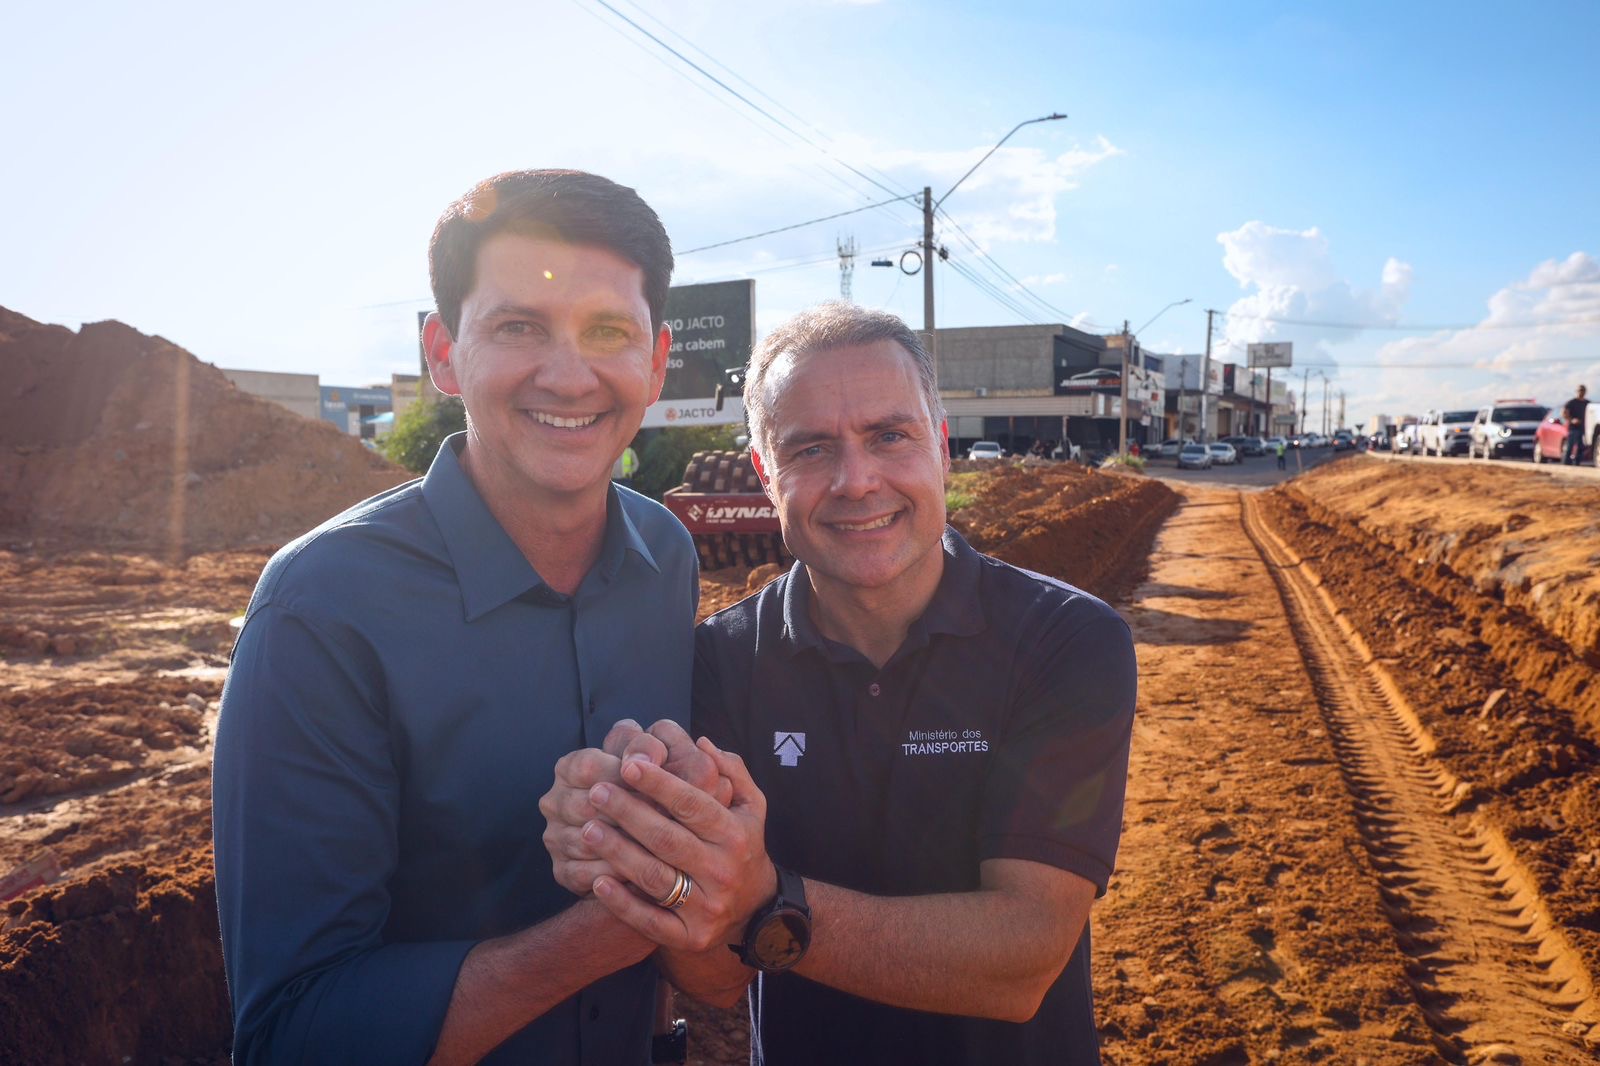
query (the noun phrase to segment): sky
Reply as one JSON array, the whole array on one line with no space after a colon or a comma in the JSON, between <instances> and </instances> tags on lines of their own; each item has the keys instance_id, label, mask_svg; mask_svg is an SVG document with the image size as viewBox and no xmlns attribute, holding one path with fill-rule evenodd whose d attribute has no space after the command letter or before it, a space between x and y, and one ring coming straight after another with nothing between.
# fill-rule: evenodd
<instances>
[{"instance_id":1,"label":"sky","mask_svg":"<svg viewBox=\"0 0 1600 1066\"><path fill-rule=\"evenodd\" d=\"M1580 380L1600 389L1600 109L1595 106L1592 57L1600 50L1600 6L1591 2L1481 3L1015 2L783 0L554 0L220 5L152 2L25 6L0 18L12 46L0 71L0 114L7 150L0 172L0 306L68 327L114 317L223 367L317 373L325 385L363 385L416 369L415 313L430 307L425 245L440 211L482 177L537 165L587 168L636 188L661 215L678 251L677 283L755 277L758 331L840 291L838 241L857 243L852 298L922 324L922 278L869 260L898 260L921 239L921 211L909 197L928 185L941 203L937 239L951 255L934 270L938 326L1064 322L1105 333L1130 326L1151 351L1202 353L1212 309L1214 356L1240 363L1251 340L1294 342L1293 386L1310 381L1310 426L1319 425L1325 377L1335 420L1343 392L1347 423L1519 396L1560 404ZM1024 126L957 187L958 179L1018 123L1055 112L1067 118ZM691 250L844 212L841 218L704 251Z\"/></svg>"}]
</instances>

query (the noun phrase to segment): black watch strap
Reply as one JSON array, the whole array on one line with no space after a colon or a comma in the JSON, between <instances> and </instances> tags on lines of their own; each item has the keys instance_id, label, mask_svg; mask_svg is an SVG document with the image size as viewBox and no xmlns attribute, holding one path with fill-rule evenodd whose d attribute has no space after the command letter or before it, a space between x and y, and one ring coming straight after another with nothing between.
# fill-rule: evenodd
<instances>
[{"instance_id":1,"label":"black watch strap","mask_svg":"<svg viewBox=\"0 0 1600 1066\"><path fill-rule=\"evenodd\" d=\"M742 943L728 945L744 964L767 973L776 973L789 969L801 959L809 948L811 936L811 911L805 900L804 881L797 873L775 865L778 884L777 894L769 903L755 912L746 927Z\"/></svg>"}]
</instances>

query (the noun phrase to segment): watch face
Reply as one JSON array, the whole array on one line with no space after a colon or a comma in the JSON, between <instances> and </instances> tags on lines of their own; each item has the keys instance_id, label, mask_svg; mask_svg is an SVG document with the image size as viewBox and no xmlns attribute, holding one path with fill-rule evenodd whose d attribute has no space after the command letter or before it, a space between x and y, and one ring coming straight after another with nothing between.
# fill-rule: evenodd
<instances>
[{"instance_id":1,"label":"watch face","mask_svg":"<svg viewBox=\"0 0 1600 1066\"><path fill-rule=\"evenodd\" d=\"M809 945L810 933L809 924L801 914L790 910L781 910L771 915L762 923L753 940L751 953L764 970L780 970L790 968L803 957Z\"/></svg>"}]
</instances>

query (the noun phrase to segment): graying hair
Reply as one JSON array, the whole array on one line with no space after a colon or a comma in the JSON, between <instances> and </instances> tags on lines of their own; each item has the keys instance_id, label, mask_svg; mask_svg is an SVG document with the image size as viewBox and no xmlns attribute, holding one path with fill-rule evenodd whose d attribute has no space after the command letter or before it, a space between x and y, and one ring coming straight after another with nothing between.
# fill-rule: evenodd
<instances>
[{"instance_id":1,"label":"graying hair","mask_svg":"<svg viewBox=\"0 0 1600 1066\"><path fill-rule=\"evenodd\" d=\"M766 393L766 380L774 362L786 354L798 360L807 354L888 340L898 344L914 361L923 397L935 428L944 421L945 414L938 390L935 362L916 334L899 316L835 300L812 307L793 316L762 339L752 353L745 375L744 392L745 413L750 436L758 451L766 451L765 435L770 407Z\"/></svg>"}]
</instances>

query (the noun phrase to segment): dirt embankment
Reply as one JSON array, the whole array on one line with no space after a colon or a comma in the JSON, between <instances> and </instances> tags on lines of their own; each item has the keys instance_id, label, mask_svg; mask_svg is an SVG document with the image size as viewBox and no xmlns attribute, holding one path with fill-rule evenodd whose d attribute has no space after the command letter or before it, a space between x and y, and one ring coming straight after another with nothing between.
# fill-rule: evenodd
<instances>
[{"instance_id":1,"label":"dirt embankment","mask_svg":"<svg viewBox=\"0 0 1600 1066\"><path fill-rule=\"evenodd\" d=\"M1461 783L1450 805L1504 837L1529 871L1549 911L1592 974L1600 974L1600 723L1600 660L1592 648L1580 652L1562 635L1582 632L1569 604L1530 594L1542 580L1582 602L1596 580L1588 559L1600 542L1577 531L1584 520L1567 512L1567 501L1583 490L1528 472L1430 464L1424 493L1410 464L1354 463L1289 484L1263 498L1272 522L1315 568L1328 593L1386 670L1438 747L1435 756ZM1386 498L1396 502L1383 512L1384 529L1356 501ZM1529 580L1507 580L1517 570Z\"/></svg>"},{"instance_id":2,"label":"dirt embankment","mask_svg":"<svg viewBox=\"0 0 1600 1066\"><path fill-rule=\"evenodd\" d=\"M220 371L160 337L148 336L118 322L89 323L79 332L38 323L0 307L0 362L8 377L0 398L0 537L54 551L91 545L143 550L176 558L199 550L283 543L362 498L406 480L410 475L331 426L238 390Z\"/></svg>"}]
</instances>

